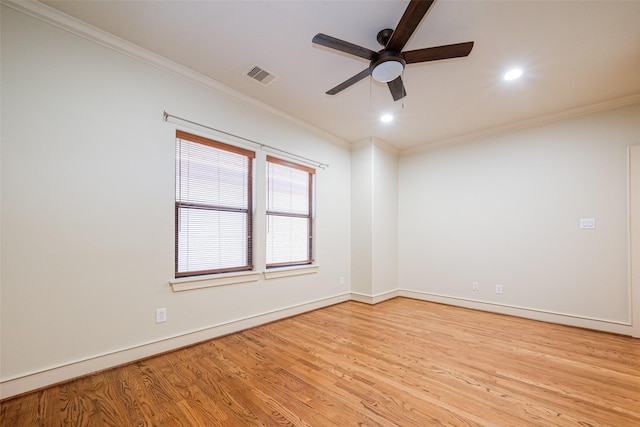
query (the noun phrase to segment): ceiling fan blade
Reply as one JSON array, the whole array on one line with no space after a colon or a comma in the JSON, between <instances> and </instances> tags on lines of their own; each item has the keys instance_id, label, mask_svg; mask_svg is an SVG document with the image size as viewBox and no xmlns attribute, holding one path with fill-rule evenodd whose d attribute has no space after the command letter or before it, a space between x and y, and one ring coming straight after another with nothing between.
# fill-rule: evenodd
<instances>
[{"instance_id":1,"label":"ceiling fan blade","mask_svg":"<svg viewBox=\"0 0 640 427\"><path fill-rule=\"evenodd\" d=\"M334 95L351 86L352 85L369 76L371 72L369 67L357 74L340 84L325 93L329 95Z\"/></svg>"},{"instance_id":2,"label":"ceiling fan blade","mask_svg":"<svg viewBox=\"0 0 640 427\"><path fill-rule=\"evenodd\" d=\"M397 26L393 32L386 46L386 49L395 52L400 52L403 48L435 0L411 0Z\"/></svg>"},{"instance_id":3,"label":"ceiling fan blade","mask_svg":"<svg viewBox=\"0 0 640 427\"><path fill-rule=\"evenodd\" d=\"M397 101L402 98L406 96L406 92L401 77L397 77L397 78L387 83L394 101Z\"/></svg>"},{"instance_id":4,"label":"ceiling fan blade","mask_svg":"<svg viewBox=\"0 0 640 427\"><path fill-rule=\"evenodd\" d=\"M474 41L468 42L421 49L405 52L402 54L407 64L431 61L468 56L474 45Z\"/></svg>"},{"instance_id":5,"label":"ceiling fan blade","mask_svg":"<svg viewBox=\"0 0 640 427\"><path fill-rule=\"evenodd\" d=\"M312 42L323 46L366 59L370 60L377 54L374 51L333 37L320 33L313 37Z\"/></svg>"}]
</instances>

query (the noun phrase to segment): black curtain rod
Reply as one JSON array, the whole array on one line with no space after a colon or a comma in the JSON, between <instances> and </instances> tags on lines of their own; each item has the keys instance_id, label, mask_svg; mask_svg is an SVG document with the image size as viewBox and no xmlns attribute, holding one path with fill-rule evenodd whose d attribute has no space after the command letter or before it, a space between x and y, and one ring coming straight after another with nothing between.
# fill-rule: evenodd
<instances>
[{"instance_id":1,"label":"black curtain rod","mask_svg":"<svg viewBox=\"0 0 640 427\"><path fill-rule=\"evenodd\" d=\"M221 133L225 135L240 139L258 146L262 149L266 149L280 153L286 156L309 164L323 169L327 168L330 164L323 163L274 147L240 136L215 128L180 117L168 113L164 110L163 114L163 118L165 122L170 118L172 118L194 125L210 130Z\"/></svg>"}]
</instances>

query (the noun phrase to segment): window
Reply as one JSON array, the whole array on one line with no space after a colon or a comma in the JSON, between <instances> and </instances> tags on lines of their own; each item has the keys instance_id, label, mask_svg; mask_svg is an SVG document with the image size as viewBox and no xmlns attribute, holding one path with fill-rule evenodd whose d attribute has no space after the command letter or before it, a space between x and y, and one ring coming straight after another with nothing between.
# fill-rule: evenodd
<instances>
[{"instance_id":1,"label":"window","mask_svg":"<svg viewBox=\"0 0 640 427\"><path fill-rule=\"evenodd\" d=\"M315 170L311 168L275 158L267 155L267 202L266 211L267 215L266 264L267 268L306 264L313 263L312 250L312 221L313 203L312 192Z\"/></svg>"},{"instance_id":2,"label":"window","mask_svg":"<svg viewBox=\"0 0 640 427\"><path fill-rule=\"evenodd\" d=\"M176 193L175 204L176 226L176 242L175 277L181 277L205 274L248 270L252 270L252 181L254 152L183 132L176 131Z\"/></svg>"}]
</instances>

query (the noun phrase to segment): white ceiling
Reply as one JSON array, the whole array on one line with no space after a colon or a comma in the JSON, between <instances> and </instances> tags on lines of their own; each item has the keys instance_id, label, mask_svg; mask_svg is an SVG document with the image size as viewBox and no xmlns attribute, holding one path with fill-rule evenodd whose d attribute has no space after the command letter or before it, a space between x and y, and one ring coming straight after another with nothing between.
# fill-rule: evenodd
<instances>
[{"instance_id":1,"label":"white ceiling","mask_svg":"<svg viewBox=\"0 0 640 427\"><path fill-rule=\"evenodd\" d=\"M432 7L403 50L407 50L475 40L474 49L468 57L406 66L403 77L408 96L394 103L386 85L367 78L335 96L325 95L326 91L367 67L367 61L312 44L313 35L320 32L378 51L376 33L383 28L395 28L407 5L407 0L364 1L300 0L223 1L94 1L44 1L50 6L172 60L349 142L377 137L401 150L481 131L640 94L640 1L538 1L439 0ZM243 73L252 65L260 66L279 77L266 87L246 77ZM512 66L521 66L526 74L518 81L504 82L501 75ZM391 124L383 124L377 120L381 112L394 112L397 117Z\"/></svg>"}]
</instances>

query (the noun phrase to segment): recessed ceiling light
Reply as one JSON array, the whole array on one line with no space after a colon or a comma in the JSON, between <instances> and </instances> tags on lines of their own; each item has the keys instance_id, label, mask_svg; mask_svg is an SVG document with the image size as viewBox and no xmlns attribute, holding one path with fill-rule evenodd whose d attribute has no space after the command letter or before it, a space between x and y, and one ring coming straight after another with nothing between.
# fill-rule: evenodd
<instances>
[{"instance_id":1,"label":"recessed ceiling light","mask_svg":"<svg viewBox=\"0 0 640 427\"><path fill-rule=\"evenodd\" d=\"M390 114L384 114L380 117L380 121L384 123L388 123L392 121L393 121L393 116Z\"/></svg>"},{"instance_id":2,"label":"recessed ceiling light","mask_svg":"<svg viewBox=\"0 0 640 427\"><path fill-rule=\"evenodd\" d=\"M523 72L521 69L518 68L507 71L503 76L504 80L509 81L517 79L522 76Z\"/></svg>"}]
</instances>

